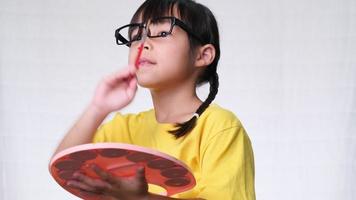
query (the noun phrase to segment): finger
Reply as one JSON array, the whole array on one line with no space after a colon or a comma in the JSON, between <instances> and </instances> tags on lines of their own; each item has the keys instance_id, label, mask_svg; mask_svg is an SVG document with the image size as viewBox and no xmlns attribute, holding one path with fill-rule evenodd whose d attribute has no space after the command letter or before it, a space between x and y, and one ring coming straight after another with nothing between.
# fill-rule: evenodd
<instances>
[{"instance_id":1,"label":"finger","mask_svg":"<svg viewBox=\"0 0 356 200\"><path fill-rule=\"evenodd\" d=\"M77 181L73 180L71 180L66 183L67 186L82 190L91 192L95 192L96 194L96 190L95 188L88 185L82 182Z\"/></svg>"},{"instance_id":2,"label":"finger","mask_svg":"<svg viewBox=\"0 0 356 200\"><path fill-rule=\"evenodd\" d=\"M145 168L142 166L138 168L136 172L136 179L140 181L141 182L146 182L145 173Z\"/></svg>"},{"instance_id":3,"label":"finger","mask_svg":"<svg viewBox=\"0 0 356 200\"><path fill-rule=\"evenodd\" d=\"M128 80L130 80L134 75L135 77L135 73L132 73L128 67L127 67L122 70L118 72L111 74L104 78L107 83L113 85L117 84L116 83Z\"/></svg>"},{"instance_id":4,"label":"finger","mask_svg":"<svg viewBox=\"0 0 356 200\"><path fill-rule=\"evenodd\" d=\"M107 81L114 84L115 83L124 81L129 80L132 75L131 74L127 69L120 71L115 73L111 75L110 74L107 80L109 80Z\"/></svg>"},{"instance_id":5,"label":"finger","mask_svg":"<svg viewBox=\"0 0 356 200\"><path fill-rule=\"evenodd\" d=\"M110 184L99 179L94 179L84 175L80 173L75 173L73 176L77 181L82 183L92 188L93 188L94 191L102 192L110 190L113 187Z\"/></svg>"},{"instance_id":6,"label":"finger","mask_svg":"<svg viewBox=\"0 0 356 200\"><path fill-rule=\"evenodd\" d=\"M129 98L133 98L136 93L137 89L137 81L135 77L134 79L130 80L129 85L127 89L127 95Z\"/></svg>"},{"instance_id":7,"label":"finger","mask_svg":"<svg viewBox=\"0 0 356 200\"><path fill-rule=\"evenodd\" d=\"M125 67L123 71L124 71L128 74L125 74L129 76L132 78L132 77L136 77L137 68L133 65L129 64L131 65L129 65L126 67Z\"/></svg>"},{"instance_id":8,"label":"finger","mask_svg":"<svg viewBox=\"0 0 356 200\"><path fill-rule=\"evenodd\" d=\"M131 64L127 67L129 67L129 70L131 74L136 74L137 71L137 67L135 65Z\"/></svg>"},{"instance_id":9,"label":"finger","mask_svg":"<svg viewBox=\"0 0 356 200\"><path fill-rule=\"evenodd\" d=\"M110 174L106 172L96 165L94 164L92 165L91 166L91 167L96 174L103 180L109 182L107 183L115 184L119 184L119 180L114 177Z\"/></svg>"}]
</instances>

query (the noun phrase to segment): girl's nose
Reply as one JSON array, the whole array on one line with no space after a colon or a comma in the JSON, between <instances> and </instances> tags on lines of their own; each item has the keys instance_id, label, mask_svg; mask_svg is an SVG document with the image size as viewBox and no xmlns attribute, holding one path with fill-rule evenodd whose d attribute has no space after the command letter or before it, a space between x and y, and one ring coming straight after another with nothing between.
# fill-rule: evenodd
<instances>
[{"instance_id":1,"label":"girl's nose","mask_svg":"<svg viewBox=\"0 0 356 200\"><path fill-rule=\"evenodd\" d=\"M142 32L142 36L141 43L143 43L143 48L147 50L148 50L152 47L150 47L150 43L148 42L150 39L147 35L147 29L144 29L143 34Z\"/></svg>"},{"instance_id":2,"label":"girl's nose","mask_svg":"<svg viewBox=\"0 0 356 200\"><path fill-rule=\"evenodd\" d=\"M151 39L148 37L147 36L143 42L144 43L143 47L145 50L149 50L152 49Z\"/></svg>"}]
</instances>

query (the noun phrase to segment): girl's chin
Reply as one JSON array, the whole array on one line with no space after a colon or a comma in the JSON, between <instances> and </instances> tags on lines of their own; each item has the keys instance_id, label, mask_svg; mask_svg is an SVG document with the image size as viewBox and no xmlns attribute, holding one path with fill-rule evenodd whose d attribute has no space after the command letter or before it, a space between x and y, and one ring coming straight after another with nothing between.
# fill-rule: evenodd
<instances>
[{"instance_id":1,"label":"girl's chin","mask_svg":"<svg viewBox=\"0 0 356 200\"><path fill-rule=\"evenodd\" d=\"M158 86L158 82L153 80L142 80L138 79L138 85L141 87L149 89L152 89Z\"/></svg>"}]
</instances>

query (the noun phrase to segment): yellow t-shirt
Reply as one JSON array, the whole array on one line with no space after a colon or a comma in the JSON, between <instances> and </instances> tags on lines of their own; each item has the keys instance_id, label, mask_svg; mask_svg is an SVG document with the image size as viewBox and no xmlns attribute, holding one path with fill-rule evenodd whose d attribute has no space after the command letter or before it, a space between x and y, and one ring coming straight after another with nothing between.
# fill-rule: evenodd
<instances>
[{"instance_id":1,"label":"yellow t-shirt","mask_svg":"<svg viewBox=\"0 0 356 200\"><path fill-rule=\"evenodd\" d=\"M170 124L158 123L153 109L136 114L116 115L113 120L101 126L93 138L93 142L115 142L132 144L155 149L170 155L180 160L190 167L196 179L197 184L192 190L175 195L174 197L181 198L203 198L209 200L215 200L219 199L228 200L255 200L254 181L254 160L252 148L250 140L248 136L240 122L233 113L215 104L211 104L198 119L196 126L189 134L181 138L177 139L166 131L174 129L174 124Z\"/></svg>"}]
</instances>

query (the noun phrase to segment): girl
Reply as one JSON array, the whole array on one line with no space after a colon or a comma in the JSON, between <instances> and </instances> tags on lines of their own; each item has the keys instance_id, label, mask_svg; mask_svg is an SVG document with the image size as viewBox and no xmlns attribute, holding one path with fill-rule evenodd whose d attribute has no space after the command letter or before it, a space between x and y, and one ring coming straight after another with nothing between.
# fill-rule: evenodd
<instances>
[{"instance_id":1,"label":"girl","mask_svg":"<svg viewBox=\"0 0 356 200\"><path fill-rule=\"evenodd\" d=\"M131 23L118 29L115 34L117 40L117 44L129 46L129 66L120 72L110 75L101 81L91 102L81 117L61 142L56 152L75 145L93 142L116 142L133 144L151 148L167 153L186 163L191 169L197 181L195 188L191 190L172 197L159 196L154 189L150 190L144 176L144 169L139 169L135 177L124 179L116 177L96 167L93 168L102 179L98 181L79 173L74 174L74 179L68 182L69 186L104 195L111 199L139 200L144 199L197 199L251 200L255 199L254 186L254 163L251 143L240 121L231 112L212 103L218 91L218 81L217 66L220 55L219 36L216 20L211 11L204 6L191 0L147 0L141 5L133 16ZM154 108L137 114L116 114L113 120L105 124L101 125L105 117L111 112L122 109L132 101L136 92L137 84L150 90ZM196 87L206 82L210 84L210 92L206 100L201 101L196 94ZM140 50L142 50L140 59L134 64Z\"/></svg>"}]
</instances>

